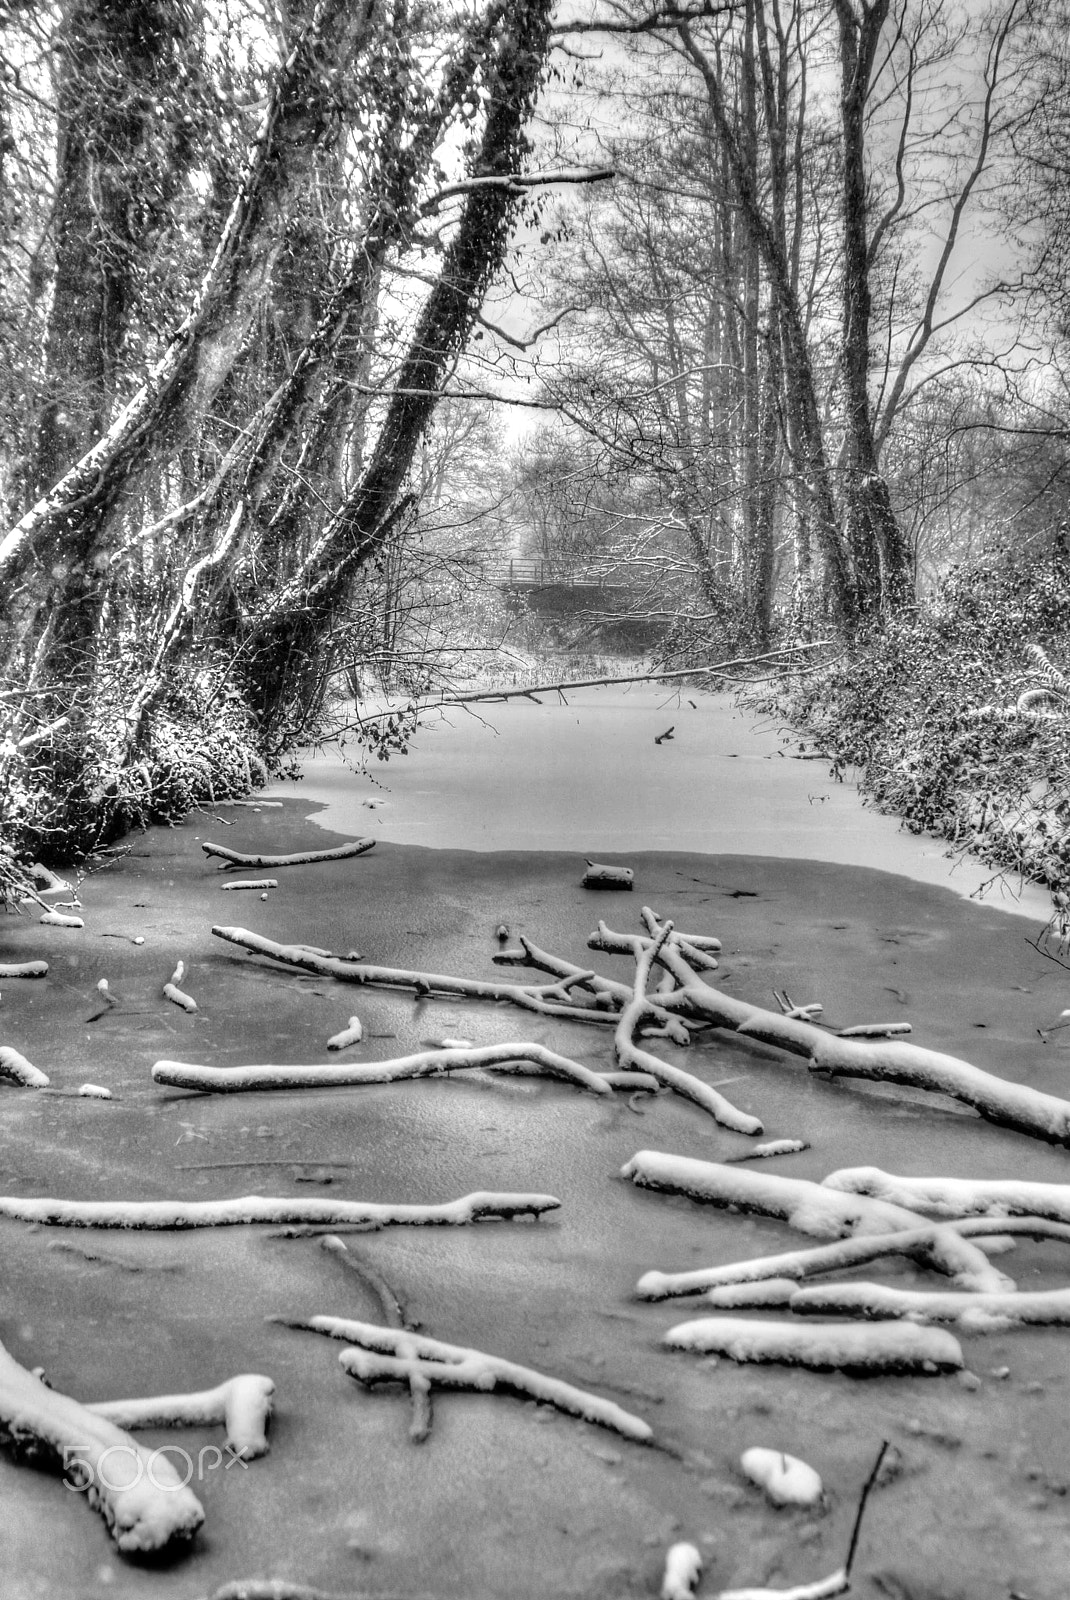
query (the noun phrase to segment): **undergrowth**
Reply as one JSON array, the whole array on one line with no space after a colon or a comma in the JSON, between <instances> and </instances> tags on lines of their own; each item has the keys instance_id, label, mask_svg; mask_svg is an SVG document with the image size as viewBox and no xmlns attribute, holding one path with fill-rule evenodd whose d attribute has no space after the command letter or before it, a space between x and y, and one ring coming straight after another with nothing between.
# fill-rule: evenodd
<instances>
[{"instance_id":1,"label":"undergrowth","mask_svg":"<svg viewBox=\"0 0 1070 1600\"><path fill-rule=\"evenodd\" d=\"M1059 553L1037 566L1005 559L951 572L930 604L871 628L848 654L820 673L781 682L760 704L814 739L839 773L852 766L864 793L883 810L898 814L912 832L928 831L949 841L953 849L972 851L1003 874L1020 876L1048 887L1053 900L1052 932L1065 942L1070 935L1070 711L1059 688L1070 674L1070 558Z\"/></svg>"}]
</instances>

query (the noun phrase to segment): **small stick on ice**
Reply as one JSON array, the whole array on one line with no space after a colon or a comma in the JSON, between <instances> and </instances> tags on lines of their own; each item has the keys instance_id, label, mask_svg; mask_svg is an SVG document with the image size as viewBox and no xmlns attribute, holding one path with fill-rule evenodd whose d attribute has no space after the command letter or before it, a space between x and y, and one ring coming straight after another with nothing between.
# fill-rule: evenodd
<instances>
[{"instance_id":1,"label":"small stick on ice","mask_svg":"<svg viewBox=\"0 0 1070 1600\"><path fill-rule=\"evenodd\" d=\"M702 1558L697 1548L689 1542L680 1542L670 1547L666 1556L665 1570L660 1593L662 1600L692 1600L702 1572Z\"/></svg>"},{"instance_id":2,"label":"small stick on ice","mask_svg":"<svg viewBox=\"0 0 1070 1600\"><path fill-rule=\"evenodd\" d=\"M531 1041L493 1045L439 1049L382 1062L214 1067L163 1060L156 1062L152 1069L153 1080L159 1084L208 1092L220 1092L371 1085L491 1068L500 1071L536 1070L568 1080L597 1095L612 1096L612 1086L598 1073Z\"/></svg>"},{"instance_id":3,"label":"small stick on ice","mask_svg":"<svg viewBox=\"0 0 1070 1600\"><path fill-rule=\"evenodd\" d=\"M328 1050L339 1051L361 1042L363 1038L363 1026L358 1016L350 1016L347 1027L330 1038L327 1043Z\"/></svg>"},{"instance_id":4,"label":"small stick on ice","mask_svg":"<svg viewBox=\"0 0 1070 1600\"><path fill-rule=\"evenodd\" d=\"M393 1290L373 1267L354 1254L339 1237L332 1235L321 1239L321 1247L331 1253L355 1274L374 1297L379 1308L383 1324L401 1332L414 1330L406 1318L399 1299ZM432 1423L430 1385L425 1376L414 1367L407 1378L413 1408L408 1437L416 1444L425 1441L430 1434ZM407 1358L415 1359L416 1351L410 1347L402 1353Z\"/></svg>"},{"instance_id":5,"label":"small stick on ice","mask_svg":"<svg viewBox=\"0 0 1070 1600\"><path fill-rule=\"evenodd\" d=\"M221 891L232 891L255 890L260 891L278 888L278 879L274 878L267 878L254 880L234 880L220 884Z\"/></svg>"},{"instance_id":6,"label":"small stick on ice","mask_svg":"<svg viewBox=\"0 0 1070 1600\"><path fill-rule=\"evenodd\" d=\"M434 1385L487 1393L499 1387L551 1405L564 1412L604 1426L636 1442L649 1443L654 1436L650 1425L612 1402L537 1371L473 1349L455 1346L423 1335L331 1316L316 1316L306 1321L291 1324L349 1342L355 1347L341 1351L340 1361L347 1373L365 1383L404 1381L413 1365Z\"/></svg>"},{"instance_id":7,"label":"small stick on ice","mask_svg":"<svg viewBox=\"0 0 1070 1600\"><path fill-rule=\"evenodd\" d=\"M780 1139L757 1145L738 1155L725 1158L725 1164L737 1164L743 1162L802 1152L810 1148L808 1141L796 1139Z\"/></svg>"},{"instance_id":8,"label":"small stick on ice","mask_svg":"<svg viewBox=\"0 0 1070 1600\"><path fill-rule=\"evenodd\" d=\"M36 1224L72 1227L161 1230L240 1225L306 1223L336 1226L365 1223L384 1225L465 1225L487 1218L536 1217L561 1205L553 1195L476 1192L451 1202L427 1205L265 1197L257 1195L218 1201L132 1201L96 1202L44 1198L0 1197L0 1215Z\"/></svg>"},{"instance_id":9,"label":"small stick on ice","mask_svg":"<svg viewBox=\"0 0 1070 1600\"><path fill-rule=\"evenodd\" d=\"M166 1550L190 1540L205 1518L202 1508L165 1453L145 1451L126 1431L77 1401L50 1388L18 1363L0 1344L0 1436L36 1460L42 1453L64 1471L70 1482L84 1488L87 1502L101 1513L119 1549L126 1553L145 1553Z\"/></svg>"},{"instance_id":10,"label":"small stick on ice","mask_svg":"<svg viewBox=\"0 0 1070 1600\"><path fill-rule=\"evenodd\" d=\"M275 1386L271 1378L258 1374L240 1374L207 1391L140 1399L90 1403L86 1409L128 1431L145 1428L199 1427L223 1424L226 1429L226 1445L232 1456L251 1460L268 1452L267 1427L271 1415Z\"/></svg>"},{"instance_id":11,"label":"small stick on ice","mask_svg":"<svg viewBox=\"0 0 1070 1600\"><path fill-rule=\"evenodd\" d=\"M23 1087L40 1088L47 1086L50 1081L48 1076L30 1063L27 1058L11 1046L0 1046L0 1077L7 1078Z\"/></svg>"},{"instance_id":12,"label":"small stick on ice","mask_svg":"<svg viewBox=\"0 0 1070 1600\"><path fill-rule=\"evenodd\" d=\"M184 964L180 959L169 981L163 987L164 996L182 1009L190 1013L197 1011L197 1003L192 997L182 991L178 986L182 982L185 970Z\"/></svg>"},{"instance_id":13,"label":"small stick on ice","mask_svg":"<svg viewBox=\"0 0 1070 1600\"><path fill-rule=\"evenodd\" d=\"M231 867L272 868L339 860L362 854L374 847L375 839L365 838L330 849L279 855L237 852L207 841L202 843L202 850L208 855L222 858L220 870L227 870Z\"/></svg>"},{"instance_id":14,"label":"small stick on ice","mask_svg":"<svg viewBox=\"0 0 1070 1600\"><path fill-rule=\"evenodd\" d=\"M727 1317L705 1317L678 1324L663 1336L662 1343L671 1348L722 1355L738 1362L772 1362L824 1371L835 1370L862 1375L905 1372L929 1375L959 1369L965 1364L956 1338L940 1329L922 1328L903 1322L872 1322L810 1325Z\"/></svg>"}]
</instances>

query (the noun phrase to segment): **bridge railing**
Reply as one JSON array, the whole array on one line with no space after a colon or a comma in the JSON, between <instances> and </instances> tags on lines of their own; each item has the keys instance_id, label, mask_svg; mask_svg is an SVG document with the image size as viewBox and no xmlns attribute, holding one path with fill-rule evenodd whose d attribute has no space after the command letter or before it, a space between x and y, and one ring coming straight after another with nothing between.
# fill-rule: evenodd
<instances>
[{"instance_id":1,"label":"bridge railing","mask_svg":"<svg viewBox=\"0 0 1070 1600\"><path fill-rule=\"evenodd\" d=\"M589 569L571 567L545 558L513 557L489 563L482 570L486 581L499 586L520 588L535 587L601 588L620 581L612 575Z\"/></svg>"}]
</instances>

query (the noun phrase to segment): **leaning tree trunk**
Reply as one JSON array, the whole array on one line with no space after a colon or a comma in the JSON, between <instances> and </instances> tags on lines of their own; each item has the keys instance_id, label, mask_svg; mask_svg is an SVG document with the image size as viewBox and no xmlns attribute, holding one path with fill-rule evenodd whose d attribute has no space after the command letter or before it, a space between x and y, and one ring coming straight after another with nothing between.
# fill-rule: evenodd
<instances>
[{"instance_id":1,"label":"leaning tree trunk","mask_svg":"<svg viewBox=\"0 0 1070 1600\"><path fill-rule=\"evenodd\" d=\"M245 685L264 732L284 736L289 701L345 608L356 572L376 553L393 524L396 508L419 443L455 361L470 334L483 295L503 263L523 188L515 180L527 146L523 130L535 101L549 39L551 0L525 0L510 10L510 27L501 31L484 77L490 100L480 146L472 153L462 216L435 283L423 307L371 457L355 489L328 524L298 576L255 617L243 643Z\"/></svg>"},{"instance_id":2,"label":"leaning tree trunk","mask_svg":"<svg viewBox=\"0 0 1070 1600\"><path fill-rule=\"evenodd\" d=\"M851 0L836 0L841 52L841 109L843 156L843 222L844 228L842 370L845 396L846 446L845 500L848 538L853 554L862 611L899 606L912 597L910 548L896 519L886 481L879 469L869 388L871 297L865 161L865 106L880 33L889 10L890 0L860 0L861 14L856 16Z\"/></svg>"}]
</instances>

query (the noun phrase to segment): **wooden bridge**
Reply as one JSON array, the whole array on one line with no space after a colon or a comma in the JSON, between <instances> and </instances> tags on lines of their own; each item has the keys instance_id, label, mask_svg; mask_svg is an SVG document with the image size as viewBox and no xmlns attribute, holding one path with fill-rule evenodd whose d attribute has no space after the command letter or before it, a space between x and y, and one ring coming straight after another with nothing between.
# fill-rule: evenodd
<instances>
[{"instance_id":1,"label":"wooden bridge","mask_svg":"<svg viewBox=\"0 0 1070 1600\"><path fill-rule=\"evenodd\" d=\"M645 616L643 605L645 586L621 567L575 566L538 557L510 557L484 565L483 580L502 591L510 608L536 613L569 633L580 627L604 647L618 647L633 650L651 648L664 633L664 623Z\"/></svg>"},{"instance_id":2,"label":"wooden bridge","mask_svg":"<svg viewBox=\"0 0 1070 1600\"><path fill-rule=\"evenodd\" d=\"M637 586L630 582L615 568L602 572L588 568L579 568L543 558L527 557L510 557L485 565L482 570L485 581L498 588L513 590L563 589L635 591Z\"/></svg>"}]
</instances>

